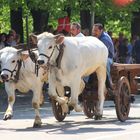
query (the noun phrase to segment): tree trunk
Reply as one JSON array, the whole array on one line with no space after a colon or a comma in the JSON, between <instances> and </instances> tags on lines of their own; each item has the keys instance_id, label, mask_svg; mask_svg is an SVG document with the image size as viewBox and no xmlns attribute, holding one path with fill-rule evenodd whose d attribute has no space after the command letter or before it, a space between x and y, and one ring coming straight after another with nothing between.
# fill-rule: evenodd
<instances>
[{"instance_id":1,"label":"tree trunk","mask_svg":"<svg viewBox=\"0 0 140 140\"><path fill-rule=\"evenodd\" d=\"M33 25L34 29L33 27L33 32L37 34L41 33L47 29L48 21L49 17L49 13L46 11L40 10L36 10L32 9L31 12L33 19Z\"/></svg>"},{"instance_id":2,"label":"tree trunk","mask_svg":"<svg viewBox=\"0 0 140 140\"><path fill-rule=\"evenodd\" d=\"M92 2L89 0L79 0L80 8L81 8L80 13L80 20L81 28L85 30L85 29L89 31L90 34L91 31L91 23L92 25L91 20L91 14L89 9L86 9L91 6Z\"/></svg>"},{"instance_id":3,"label":"tree trunk","mask_svg":"<svg viewBox=\"0 0 140 140\"><path fill-rule=\"evenodd\" d=\"M20 35L20 42L23 42L23 27L22 12L22 8L20 7L16 10L11 9L10 12L10 17L11 29L13 29L17 32L16 33Z\"/></svg>"},{"instance_id":4,"label":"tree trunk","mask_svg":"<svg viewBox=\"0 0 140 140\"><path fill-rule=\"evenodd\" d=\"M132 37L136 35L140 36L140 10L139 12L135 12L134 11L133 16L131 24L131 33Z\"/></svg>"},{"instance_id":5,"label":"tree trunk","mask_svg":"<svg viewBox=\"0 0 140 140\"><path fill-rule=\"evenodd\" d=\"M91 15L89 10L81 10L80 13L80 20L82 29L89 29L90 31L91 27Z\"/></svg>"}]
</instances>

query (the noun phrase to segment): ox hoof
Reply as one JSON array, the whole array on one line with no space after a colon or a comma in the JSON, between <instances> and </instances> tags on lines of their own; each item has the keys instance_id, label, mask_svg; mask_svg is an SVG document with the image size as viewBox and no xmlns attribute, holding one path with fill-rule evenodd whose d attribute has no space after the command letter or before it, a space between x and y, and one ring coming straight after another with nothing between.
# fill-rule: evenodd
<instances>
[{"instance_id":1,"label":"ox hoof","mask_svg":"<svg viewBox=\"0 0 140 140\"><path fill-rule=\"evenodd\" d=\"M78 112L82 112L83 109L82 108L80 105L76 105L74 108L75 111Z\"/></svg>"},{"instance_id":2,"label":"ox hoof","mask_svg":"<svg viewBox=\"0 0 140 140\"><path fill-rule=\"evenodd\" d=\"M42 122L39 116L36 116L35 119L34 123L33 128L40 128L42 123Z\"/></svg>"},{"instance_id":3,"label":"ox hoof","mask_svg":"<svg viewBox=\"0 0 140 140\"><path fill-rule=\"evenodd\" d=\"M97 120L101 120L102 119L102 115L95 115L94 119Z\"/></svg>"},{"instance_id":4,"label":"ox hoof","mask_svg":"<svg viewBox=\"0 0 140 140\"><path fill-rule=\"evenodd\" d=\"M42 106L44 105L44 101L42 102L40 102L39 105Z\"/></svg>"},{"instance_id":5,"label":"ox hoof","mask_svg":"<svg viewBox=\"0 0 140 140\"><path fill-rule=\"evenodd\" d=\"M41 124L38 124L34 123L33 128L41 128Z\"/></svg>"},{"instance_id":6,"label":"ox hoof","mask_svg":"<svg viewBox=\"0 0 140 140\"><path fill-rule=\"evenodd\" d=\"M12 115L10 114L5 114L3 118L4 121L8 120L12 118Z\"/></svg>"},{"instance_id":7,"label":"ox hoof","mask_svg":"<svg viewBox=\"0 0 140 140\"><path fill-rule=\"evenodd\" d=\"M71 111L75 108L73 106L69 106L69 109L68 114L70 114L70 110Z\"/></svg>"}]
</instances>

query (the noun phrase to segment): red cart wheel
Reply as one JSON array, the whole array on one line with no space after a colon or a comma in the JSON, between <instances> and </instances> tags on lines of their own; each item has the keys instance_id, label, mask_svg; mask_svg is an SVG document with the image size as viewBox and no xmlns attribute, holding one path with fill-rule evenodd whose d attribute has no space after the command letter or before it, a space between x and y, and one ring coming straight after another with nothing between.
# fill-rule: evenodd
<instances>
[{"instance_id":1,"label":"red cart wheel","mask_svg":"<svg viewBox=\"0 0 140 140\"><path fill-rule=\"evenodd\" d=\"M119 81L118 82L118 83L115 96L115 103L117 118L122 122L124 122L127 118L128 120L128 117L130 109L130 102L131 94L129 82L127 78L123 76L124 77L121 77Z\"/></svg>"},{"instance_id":2,"label":"red cart wheel","mask_svg":"<svg viewBox=\"0 0 140 140\"><path fill-rule=\"evenodd\" d=\"M57 121L58 120L60 122L64 120L67 114L62 112L62 108L61 107L57 101L53 99L51 99L52 107L54 115Z\"/></svg>"}]
</instances>

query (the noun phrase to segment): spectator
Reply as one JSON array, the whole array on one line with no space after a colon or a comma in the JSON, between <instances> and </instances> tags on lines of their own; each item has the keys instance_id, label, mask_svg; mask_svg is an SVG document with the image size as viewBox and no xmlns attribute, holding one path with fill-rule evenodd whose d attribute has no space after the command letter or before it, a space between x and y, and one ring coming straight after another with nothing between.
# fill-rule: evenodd
<instances>
[{"instance_id":1,"label":"spectator","mask_svg":"<svg viewBox=\"0 0 140 140\"><path fill-rule=\"evenodd\" d=\"M4 48L5 46L6 37L6 33L1 33L0 36L0 49Z\"/></svg>"},{"instance_id":2,"label":"spectator","mask_svg":"<svg viewBox=\"0 0 140 140\"><path fill-rule=\"evenodd\" d=\"M15 37L16 44L20 44L20 35L18 34L16 34L16 39Z\"/></svg>"},{"instance_id":3,"label":"spectator","mask_svg":"<svg viewBox=\"0 0 140 140\"><path fill-rule=\"evenodd\" d=\"M120 44L122 43L124 38L125 38L123 33L121 32L120 31L118 39Z\"/></svg>"},{"instance_id":4,"label":"spectator","mask_svg":"<svg viewBox=\"0 0 140 140\"><path fill-rule=\"evenodd\" d=\"M14 40L14 36L12 34L8 34L6 37L5 47L6 46L15 46L16 44L16 42Z\"/></svg>"},{"instance_id":5,"label":"spectator","mask_svg":"<svg viewBox=\"0 0 140 140\"><path fill-rule=\"evenodd\" d=\"M62 34L65 36L69 36L69 32L65 31L67 30L63 30L57 33Z\"/></svg>"},{"instance_id":6,"label":"spectator","mask_svg":"<svg viewBox=\"0 0 140 140\"><path fill-rule=\"evenodd\" d=\"M84 34L81 33L81 25L78 23L75 22L71 24L70 31L71 35L77 37L84 37Z\"/></svg>"},{"instance_id":7,"label":"spectator","mask_svg":"<svg viewBox=\"0 0 140 140\"><path fill-rule=\"evenodd\" d=\"M128 41L127 46L127 52L126 63L128 64L132 64L133 63L132 52L133 48L132 43L133 40L131 38L130 43Z\"/></svg>"},{"instance_id":8,"label":"spectator","mask_svg":"<svg viewBox=\"0 0 140 140\"><path fill-rule=\"evenodd\" d=\"M85 30L84 28L82 32L85 36L89 36L90 32L89 34L89 29L85 28Z\"/></svg>"},{"instance_id":9,"label":"spectator","mask_svg":"<svg viewBox=\"0 0 140 140\"><path fill-rule=\"evenodd\" d=\"M12 29L8 32L10 33L8 34L13 36L12 46L16 45L17 43L16 42L17 34L15 30L13 29Z\"/></svg>"},{"instance_id":10,"label":"spectator","mask_svg":"<svg viewBox=\"0 0 140 140\"><path fill-rule=\"evenodd\" d=\"M137 64L140 64L140 38L138 36L134 44L133 51L134 57L135 55L135 60Z\"/></svg>"},{"instance_id":11,"label":"spectator","mask_svg":"<svg viewBox=\"0 0 140 140\"><path fill-rule=\"evenodd\" d=\"M10 29L12 30L9 30L9 34L12 35L13 35L14 40L16 37L16 31L14 29Z\"/></svg>"},{"instance_id":12,"label":"spectator","mask_svg":"<svg viewBox=\"0 0 140 140\"><path fill-rule=\"evenodd\" d=\"M119 62L122 63L126 63L126 59L128 50L127 46L128 44L128 39L127 38L123 38L121 41L121 43L119 42L118 48L118 52Z\"/></svg>"},{"instance_id":13,"label":"spectator","mask_svg":"<svg viewBox=\"0 0 140 140\"><path fill-rule=\"evenodd\" d=\"M100 23L96 23L98 24L94 24L92 30L92 35L100 39L106 46L108 50L109 54L108 53L107 68L107 82L106 80L107 87L112 89L113 88L112 86L112 82L110 74L110 68L113 63L114 53L114 46L113 42L111 38L108 34L108 33L105 32L104 29L103 25Z\"/></svg>"},{"instance_id":14,"label":"spectator","mask_svg":"<svg viewBox=\"0 0 140 140\"><path fill-rule=\"evenodd\" d=\"M115 52L114 57L114 61L117 62L118 62L119 59L118 54L118 49L119 43L118 38L114 38L113 44L114 42L114 47L115 51L114 49Z\"/></svg>"}]
</instances>

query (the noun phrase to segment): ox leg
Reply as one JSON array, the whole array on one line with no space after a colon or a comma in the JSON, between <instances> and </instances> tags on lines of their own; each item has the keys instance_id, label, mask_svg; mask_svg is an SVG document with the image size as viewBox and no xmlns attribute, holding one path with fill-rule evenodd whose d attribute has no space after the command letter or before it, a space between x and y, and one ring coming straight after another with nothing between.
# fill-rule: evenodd
<instances>
[{"instance_id":1,"label":"ox leg","mask_svg":"<svg viewBox=\"0 0 140 140\"><path fill-rule=\"evenodd\" d=\"M106 68L102 66L103 67L98 68L96 72L97 72L98 84L98 98L99 102L98 100L95 113L95 119L98 120L102 118L103 112L103 107L105 98L104 94L105 90L105 86L106 74Z\"/></svg>"},{"instance_id":2,"label":"ox leg","mask_svg":"<svg viewBox=\"0 0 140 140\"><path fill-rule=\"evenodd\" d=\"M53 81L53 74L52 76L49 80L49 92L48 93L50 97L57 101L60 105L67 104L67 101L65 97L64 96L64 87L62 87L61 83L60 85L58 81L57 83L55 77Z\"/></svg>"},{"instance_id":3,"label":"ox leg","mask_svg":"<svg viewBox=\"0 0 140 140\"><path fill-rule=\"evenodd\" d=\"M56 99L57 101L57 98L61 98L59 97L64 98L65 102L66 103L61 104L61 106L63 113L67 113L69 111L68 106L67 102L68 104L68 97L65 97L64 94L65 93L64 88L59 82L57 85L57 90L56 88L57 92L58 96L59 95Z\"/></svg>"},{"instance_id":4,"label":"ox leg","mask_svg":"<svg viewBox=\"0 0 140 140\"><path fill-rule=\"evenodd\" d=\"M83 97L81 93L82 93L85 87L85 81L84 83L83 79L81 79L80 90L80 94L79 92L78 98L79 102L82 102L83 101Z\"/></svg>"},{"instance_id":5,"label":"ox leg","mask_svg":"<svg viewBox=\"0 0 140 140\"><path fill-rule=\"evenodd\" d=\"M44 96L45 93L43 91L43 86L42 84L42 88L40 96L40 103L39 103L41 107L44 103L44 99L45 101Z\"/></svg>"},{"instance_id":6,"label":"ox leg","mask_svg":"<svg viewBox=\"0 0 140 140\"><path fill-rule=\"evenodd\" d=\"M7 93L8 97L8 107L4 115L3 120L7 120L12 118L13 114L13 106L15 102L15 89L11 86L5 84L5 89Z\"/></svg>"},{"instance_id":7,"label":"ox leg","mask_svg":"<svg viewBox=\"0 0 140 140\"><path fill-rule=\"evenodd\" d=\"M44 103L44 98L43 91L40 96L40 103L39 103L41 107Z\"/></svg>"},{"instance_id":8,"label":"ox leg","mask_svg":"<svg viewBox=\"0 0 140 140\"><path fill-rule=\"evenodd\" d=\"M38 90L37 89L33 91L33 94L32 105L35 111L35 119L33 127L37 128L40 127L41 127L42 122L41 121L39 110L40 104L40 98L41 94L40 94L42 89Z\"/></svg>"},{"instance_id":9,"label":"ox leg","mask_svg":"<svg viewBox=\"0 0 140 140\"><path fill-rule=\"evenodd\" d=\"M71 98L69 104L69 105L73 106L75 111L77 112L81 112L83 110L81 106L81 105L78 104L78 97L82 89L81 79L79 78L76 78L80 80L74 80L71 87Z\"/></svg>"},{"instance_id":10,"label":"ox leg","mask_svg":"<svg viewBox=\"0 0 140 140\"><path fill-rule=\"evenodd\" d=\"M83 79L81 79L80 89L80 93L79 93L80 95L83 91L85 87L85 81L84 83Z\"/></svg>"}]
</instances>

